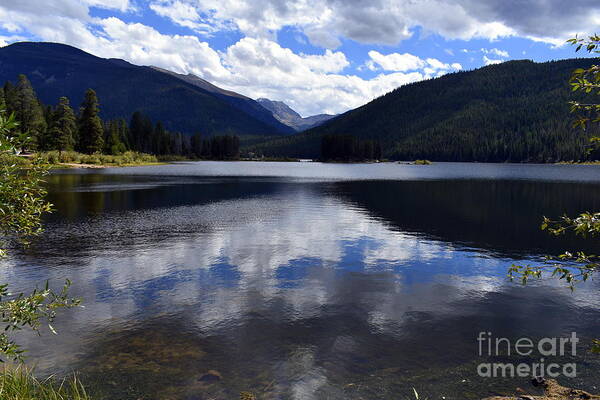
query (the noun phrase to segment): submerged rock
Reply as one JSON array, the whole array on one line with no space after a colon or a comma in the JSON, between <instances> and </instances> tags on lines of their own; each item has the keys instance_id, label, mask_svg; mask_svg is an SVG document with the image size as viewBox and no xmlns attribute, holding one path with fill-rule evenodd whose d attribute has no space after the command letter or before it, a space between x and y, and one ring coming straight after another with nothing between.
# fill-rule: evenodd
<instances>
[{"instance_id":1,"label":"submerged rock","mask_svg":"<svg viewBox=\"0 0 600 400\"><path fill-rule=\"evenodd\" d=\"M209 370L209 371L201 376L198 380L198 381L206 383L213 383L221 380L222 379L222 375L217 371L213 370Z\"/></svg>"},{"instance_id":2,"label":"submerged rock","mask_svg":"<svg viewBox=\"0 0 600 400\"><path fill-rule=\"evenodd\" d=\"M600 400L600 395L593 395L582 390L569 388L559 385L557 381L551 379L547 380L538 378L532 379L532 384L537 387L543 387L545 394L541 396L528 395L522 394L515 397L489 397L482 400Z\"/></svg>"}]
</instances>

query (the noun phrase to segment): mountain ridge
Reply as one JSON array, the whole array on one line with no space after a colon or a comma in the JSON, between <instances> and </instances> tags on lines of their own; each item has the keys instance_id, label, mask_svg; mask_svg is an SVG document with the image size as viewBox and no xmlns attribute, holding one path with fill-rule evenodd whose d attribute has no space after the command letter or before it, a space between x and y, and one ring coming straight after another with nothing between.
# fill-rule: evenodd
<instances>
[{"instance_id":1,"label":"mountain ridge","mask_svg":"<svg viewBox=\"0 0 600 400\"><path fill-rule=\"evenodd\" d=\"M233 106L272 126L286 134L291 134L296 133L294 129L276 118L269 110L264 108L259 102L236 92L221 88L193 74L181 74L154 66L150 67L158 71L175 77L209 92L222 99Z\"/></svg>"},{"instance_id":2,"label":"mountain ridge","mask_svg":"<svg viewBox=\"0 0 600 400\"><path fill-rule=\"evenodd\" d=\"M247 149L258 154L306 158L319 158L321 138L326 135L352 135L362 140L366 139L379 141L382 145L385 157L400 160L428 159L436 161L527 162L546 162L584 159L589 135L598 133L598 127L591 127L585 134L572 128L572 122L576 117L570 113L569 101L577 99L570 89L568 81L574 69L588 67L598 62L598 58L580 58L538 63L528 60L516 60L468 71L455 72L437 78L404 85L362 106L347 112L317 127L285 139L273 139L261 144L255 144Z\"/></svg>"},{"instance_id":3,"label":"mountain ridge","mask_svg":"<svg viewBox=\"0 0 600 400\"><path fill-rule=\"evenodd\" d=\"M336 117L336 115L326 114L319 114L307 117L303 117L284 102L271 100L266 98L258 98L256 101L272 113L274 117L284 124L293 128L299 132L318 126L331 119Z\"/></svg>"},{"instance_id":4,"label":"mountain ridge","mask_svg":"<svg viewBox=\"0 0 600 400\"><path fill-rule=\"evenodd\" d=\"M237 105L222 96L172 75L146 66L138 66L121 59L108 59L95 56L80 49L65 44L44 42L19 42L0 48L0 82L16 81L19 74L27 75L42 102L46 104L55 104L61 96L67 96L75 107L81 103L85 89L92 88L97 92L100 102L101 116L105 119L130 118L134 111L141 111L155 121L161 121L166 129L190 135L199 132L208 136L225 134L246 135L289 135L294 131L271 116L257 103L253 105L242 98Z\"/></svg>"}]
</instances>

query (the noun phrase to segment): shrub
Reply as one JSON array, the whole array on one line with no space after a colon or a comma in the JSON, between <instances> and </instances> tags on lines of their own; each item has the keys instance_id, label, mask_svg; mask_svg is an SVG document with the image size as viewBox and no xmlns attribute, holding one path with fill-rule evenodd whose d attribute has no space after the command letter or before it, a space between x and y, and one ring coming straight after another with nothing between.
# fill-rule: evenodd
<instances>
[{"instance_id":1,"label":"shrub","mask_svg":"<svg viewBox=\"0 0 600 400\"><path fill-rule=\"evenodd\" d=\"M414 163L414 165L431 165L432 163L431 161L427 160L415 160Z\"/></svg>"}]
</instances>

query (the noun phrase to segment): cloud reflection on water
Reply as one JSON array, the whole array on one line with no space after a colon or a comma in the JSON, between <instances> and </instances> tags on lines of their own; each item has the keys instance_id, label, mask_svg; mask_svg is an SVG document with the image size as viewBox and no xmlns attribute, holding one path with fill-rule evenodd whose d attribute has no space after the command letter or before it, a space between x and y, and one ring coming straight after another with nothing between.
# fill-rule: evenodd
<instances>
[{"instance_id":1,"label":"cloud reflection on water","mask_svg":"<svg viewBox=\"0 0 600 400\"><path fill-rule=\"evenodd\" d=\"M74 281L74 294L84 297L86 309L67 312L56 322L61 334L27 342L42 370L53 371L60 365L74 365L86 359L113 334L139 336L157 321L200 338L218 338L219 345L208 346L206 363L234 375L247 368L244 382L251 381L253 370L264 370L275 383L271 389L285 398L309 399L345 394L342 383L397 365L407 371L466 363L477 354L470 352L477 330L492 329L512 334L560 333L575 326L588 331L593 329L578 320L584 315L598 315L597 282L572 295L550 283L524 290L506 281L504 274L512 259L402 229L391 219L382 218L381 208L374 214L362 200L350 201L347 186L340 197L331 183L254 183L251 191L245 183L228 182L225 188L217 182L210 184L177 183L123 192L120 198L91 186L57 197L58 214L49 222L47 232L30 251L7 261L1 273L3 279L23 288L47 279L56 282L68 277ZM181 376L193 378L199 369L180 370ZM62 206L74 201L81 208L74 213ZM392 389L373 385L369 391ZM243 364L249 358L256 366ZM224 385L236 385L227 379Z\"/></svg>"}]
</instances>

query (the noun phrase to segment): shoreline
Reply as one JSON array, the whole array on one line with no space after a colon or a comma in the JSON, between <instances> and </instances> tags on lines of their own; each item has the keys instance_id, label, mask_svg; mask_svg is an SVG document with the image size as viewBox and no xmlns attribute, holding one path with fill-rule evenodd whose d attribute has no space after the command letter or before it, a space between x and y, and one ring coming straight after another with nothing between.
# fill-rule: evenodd
<instances>
[{"instance_id":1,"label":"shoreline","mask_svg":"<svg viewBox=\"0 0 600 400\"><path fill-rule=\"evenodd\" d=\"M154 162L150 163L140 163L118 164L98 164L76 163L69 163L49 164L50 170L65 169L100 169L113 168L136 167L146 166L163 165L167 165L167 162Z\"/></svg>"}]
</instances>

